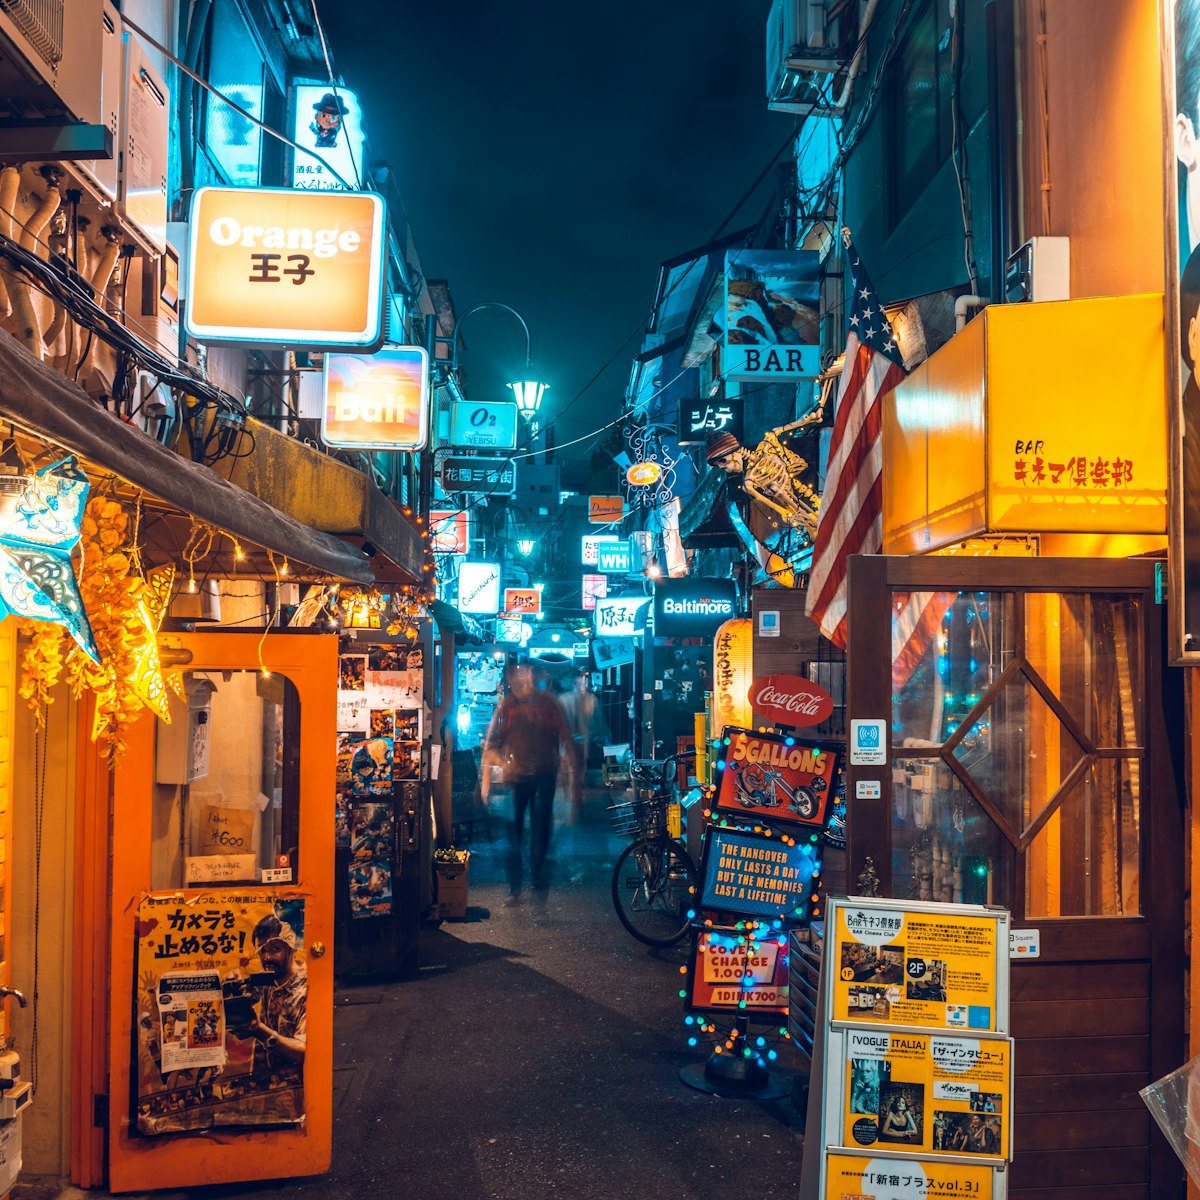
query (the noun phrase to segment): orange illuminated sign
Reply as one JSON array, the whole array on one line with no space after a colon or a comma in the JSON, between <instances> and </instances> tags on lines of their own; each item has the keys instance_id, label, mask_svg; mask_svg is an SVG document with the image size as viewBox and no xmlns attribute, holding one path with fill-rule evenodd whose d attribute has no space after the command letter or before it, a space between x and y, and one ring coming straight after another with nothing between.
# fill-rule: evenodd
<instances>
[{"instance_id":1,"label":"orange illuminated sign","mask_svg":"<svg viewBox=\"0 0 1200 1200\"><path fill-rule=\"evenodd\" d=\"M641 462L633 465L626 471L625 477L628 483L635 486L648 486L658 481L662 473L661 467L657 463L649 462Z\"/></svg>"},{"instance_id":2,"label":"orange illuminated sign","mask_svg":"<svg viewBox=\"0 0 1200 1200\"><path fill-rule=\"evenodd\" d=\"M541 593L536 589L524 589L506 588L504 594L504 606L507 614L525 615L538 613L541 609Z\"/></svg>"},{"instance_id":3,"label":"orange illuminated sign","mask_svg":"<svg viewBox=\"0 0 1200 1200\"><path fill-rule=\"evenodd\" d=\"M189 334L201 340L250 342L369 349L381 342L385 244L383 199L371 193L239 188L200 188L194 195L190 217L186 322Z\"/></svg>"},{"instance_id":4,"label":"orange illuminated sign","mask_svg":"<svg viewBox=\"0 0 1200 1200\"><path fill-rule=\"evenodd\" d=\"M425 446L427 438L428 386L428 354L422 347L388 347L374 354L326 353L324 369L325 396L322 414L321 438L328 446L417 451Z\"/></svg>"},{"instance_id":5,"label":"orange illuminated sign","mask_svg":"<svg viewBox=\"0 0 1200 1200\"><path fill-rule=\"evenodd\" d=\"M624 499L619 496L589 496L589 522L605 524L621 520L624 515Z\"/></svg>"}]
</instances>

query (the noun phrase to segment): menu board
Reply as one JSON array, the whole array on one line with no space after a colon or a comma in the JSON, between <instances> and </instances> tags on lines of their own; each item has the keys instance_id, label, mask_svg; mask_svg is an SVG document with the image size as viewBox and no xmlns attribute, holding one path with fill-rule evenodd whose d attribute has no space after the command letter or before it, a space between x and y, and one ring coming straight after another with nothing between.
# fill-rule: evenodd
<instances>
[{"instance_id":1,"label":"menu board","mask_svg":"<svg viewBox=\"0 0 1200 1200\"><path fill-rule=\"evenodd\" d=\"M826 903L826 931L812 1059L820 1078L821 1103L810 1105L806 1141L822 1153L804 1156L800 1193L802 1200L930 1200L934 1197L1002 1200L1006 1196L1004 1166L1012 1154L1013 1044L1009 1036L1008 911L984 906L837 896Z\"/></svg>"},{"instance_id":2,"label":"menu board","mask_svg":"<svg viewBox=\"0 0 1200 1200\"><path fill-rule=\"evenodd\" d=\"M946 1035L879 1030L855 1029L846 1031L842 1145L885 1146L900 1150L1005 1158L1010 1146L1012 1053L1010 1039L978 1039Z\"/></svg>"},{"instance_id":3,"label":"menu board","mask_svg":"<svg viewBox=\"0 0 1200 1200\"><path fill-rule=\"evenodd\" d=\"M999 949L1007 953L1007 939L999 942L997 920L993 916L968 914L962 906L925 905L910 911L868 903L841 902L837 909L831 965L834 979L831 1014L834 1020L857 1020L885 1024L982 1031L997 1031L997 966Z\"/></svg>"},{"instance_id":4,"label":"menu board","mask_svg":"<svg viewBox=\"0 0 1200 1200\"><path fill-rule=\"evenodd\" d=\"M1001 1195L994 1170L987 1166L941 1159L904 1160L848 1155L829 1155L823 1200L935 1200L990 1200Z\"/></svg>"}]
</instances>

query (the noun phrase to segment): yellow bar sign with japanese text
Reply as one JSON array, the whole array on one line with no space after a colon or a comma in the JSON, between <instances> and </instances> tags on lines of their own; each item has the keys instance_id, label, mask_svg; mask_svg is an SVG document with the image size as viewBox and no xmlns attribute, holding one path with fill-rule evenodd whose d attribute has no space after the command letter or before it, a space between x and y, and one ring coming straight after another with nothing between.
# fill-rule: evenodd
<instances>
[{"instance_id":1,"label":"yellow bar sign with japanese text","mask_svg":"<svg viewBox=\"0 0 1200 1200\"><path fill-rule=\"evenodd\" d=\"M199 188L191 206L185 318L188 332L199 340L283 344L310 347L349 347L368 350L380 345L382 334L382 299L386 245L383 200L373 193L240 188Z\"/></svg>"},{"instance_id":2,"label":"yellow bar sign with japanese text","mask_svg":"<svg viewBox=\"0 0 1200 1200\"><path fill-rule=\"evenodd\" d=\"M902 910L847 902L838 909L833 951L834 987L832 1019L869 1023L987 1032L997 1030L997 922L992 917Z\"/></svg>"},{"instance_id":3,"label":"yellow bar sign with japanese text","mask_svg":"<svg viewBox=\"0 0 1200 1200\"><path fill-rule=\"evenodd\" d=\"M946 1160L916 1160L830 1154L828 1158L824 1200L942 1200L991 1200L996 1194L996 1174L993 1168L984 1165Z\"/></svg>"},{"instance_id":4,"label":"yellow bar sign with japanese text","mask_svg":"<svg viewBox=\"0 0 1200 1200\"><path fill-rule=\"evenodd\" d=\"M880 1148L1006 1159L1010 1142L1012 1057L1009 1039L988 1039L863 1028L847 1030L842 1145Z\"/></svg>"}]
</instances>

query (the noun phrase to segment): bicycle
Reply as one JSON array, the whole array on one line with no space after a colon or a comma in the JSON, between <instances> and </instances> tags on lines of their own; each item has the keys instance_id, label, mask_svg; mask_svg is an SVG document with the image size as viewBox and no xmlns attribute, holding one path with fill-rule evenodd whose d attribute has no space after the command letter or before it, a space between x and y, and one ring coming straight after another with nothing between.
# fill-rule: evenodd
<instances>
[{"instance_id":1,"label":"bicycle","mask_svg":"<svg viewBox=\"0 0 1200 1200\"><path fill-rule=\"evenodd\" d=\"M676 754L658 763L635 763L630 770L634 799L608 806L615 833L639 836L621 852L614 866L611 885L613 903L621 923L632 936L650 946L667 947L682 941L689 931L699 886L697 867L681 841L681 806L673 799L670 768L685 755ZM660 768L656 779L651 772L653 768Z\"/></svg>"}]
</instances>

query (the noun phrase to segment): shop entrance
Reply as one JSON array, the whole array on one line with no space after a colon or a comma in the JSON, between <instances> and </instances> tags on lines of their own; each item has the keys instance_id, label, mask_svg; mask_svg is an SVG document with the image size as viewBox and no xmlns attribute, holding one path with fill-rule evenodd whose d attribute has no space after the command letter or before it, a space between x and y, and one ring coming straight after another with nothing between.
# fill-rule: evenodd
<instances>
[{"instance_id":1,"label":"shop entrance","mask_svg":"<svg viewBox=\"0 0 1200 1200\"><path fill-rule=\"evenodd\" d=\"M113 781L109 1030L108 1177L115 1193L309 1175L327 1170L331 1152L333 965L333 806L338 650L336 636L259 634L170 635L163 650L183 664L184 699L174 702L169 726L146 714L134 725Z\"/></svg>"},{"instance_id":2,"label":"shop entrance","mask_svg":"<svg viewBox=\"0 0 1200 1200\"><path fill-rule=\"evenodd\" d=\"M1015 1146L1009 1196L1055 1195L1063 1200L1182 1196L1181 1169L1136 1093L1182 1062L1184 1049L1183 912L1184 822L1167 736L1166 713L1184 710L1164 697L1164 687L1180 686L1176 673L1163 679L1165 608L1156 603L1153 561L878 557L851 559L848 710L851 721L883 720L882 755L872 753L872 727L850 725L848 856L850 891L867 889L878 876L878 894L897 898L1004 905L1013 913L1012 1027L1016 1038Z\"/></svg>"}]
</instances>

